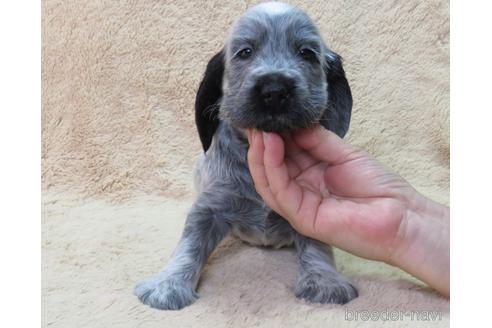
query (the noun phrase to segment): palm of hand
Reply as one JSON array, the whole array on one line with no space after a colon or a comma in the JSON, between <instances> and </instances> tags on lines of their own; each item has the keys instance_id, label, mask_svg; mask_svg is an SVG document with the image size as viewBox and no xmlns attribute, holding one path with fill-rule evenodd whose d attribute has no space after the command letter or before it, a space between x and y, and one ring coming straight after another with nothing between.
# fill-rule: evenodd
<instances>
[{"instance_id":1,"label":"palm of hand","mask_svg":"<svg viewBox=\"0 0 492 328\"><path fill-rule=\"evenodd\" d=\"M401 202L396 195L401 195L401 189L409 186L399 176L389 173L378 162L361 152L353 152L343 161L330 165L322 161L317 160L306 152L290 154L287 148L285 160L288 170L290 179L289 186L289 198L298 203L295 224L295 229L323 240L329 240L335 244L346 244L349 252L352 248L365 251L364 257L388 261L392 247L398 237L398 232L405 216L405 210Z\"/></svg>"}]
</instances>

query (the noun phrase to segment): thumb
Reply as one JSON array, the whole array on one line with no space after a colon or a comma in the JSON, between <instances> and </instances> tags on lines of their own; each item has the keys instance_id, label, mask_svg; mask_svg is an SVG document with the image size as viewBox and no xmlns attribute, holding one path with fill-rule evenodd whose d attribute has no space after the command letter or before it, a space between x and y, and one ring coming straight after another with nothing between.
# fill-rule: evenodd
<instances>
[{"instance_id":1,"label":"thumb","mask_svg":"<svg viewBox=\"0 0 492 328\"><path fill-rule=\"evenodd\" d=\"M316 126L318 127L302 130L294 134L293 138L297 145L310 153L314 157L319 160L334 165L344 162L355 152L355 149L351 146L342 141L342 139L332 132L321 127L322 126Z\"/></svg>"}]
</instances>

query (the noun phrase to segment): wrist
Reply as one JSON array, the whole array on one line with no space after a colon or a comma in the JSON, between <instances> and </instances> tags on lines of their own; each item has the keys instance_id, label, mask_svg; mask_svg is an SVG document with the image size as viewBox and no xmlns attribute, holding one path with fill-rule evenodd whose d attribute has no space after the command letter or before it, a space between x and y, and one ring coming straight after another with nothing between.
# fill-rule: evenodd
<instances>
[{"instance_id":1,"label":"wrist","mask_svg":"<svg viewBox=\"0 0 492 328\"><path fill-rule=\"evenodd\" d=\"M436 203L414 191L406 201L406 211L393 247L390 253L389 263L402 269L428 284L443 294L449 296L449 207Z\"/></svg>"}]
</instances>

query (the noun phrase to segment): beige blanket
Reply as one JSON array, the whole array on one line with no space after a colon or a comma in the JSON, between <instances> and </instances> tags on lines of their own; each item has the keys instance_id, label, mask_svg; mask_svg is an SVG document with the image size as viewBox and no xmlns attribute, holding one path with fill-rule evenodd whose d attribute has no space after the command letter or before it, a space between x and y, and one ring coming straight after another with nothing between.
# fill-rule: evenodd
<instances>
[{"instance_id":1,"label":"beige blanket","mask_svg":"<svg viewBox=\"0 0 492 328\"><path fill-rule=\"evenodd\" d=\"M341 252L336 253L339 270L359 285L360 297L346 306L314 305L295 299L293 291L297 268L293 249L271 250L250 247L232 239L224 242L209 260L198 289L201 299L181 311L169 312L154 310L140 304L132 294L133 284L161 269L174 249L182 229L186 213L193 200L192 167L201 150L193 119L194 95L208 59L221 48L231 22L256 1L70 1L44 0L43 4L42 113L43 143L43 327L223 327L227 326L298 327L378 326L384 323L396 326L449 326L449 302L400 271L383 264L366 261ZM292 2L311 14L331 48L344 57L346 73L351 84L354 100L353 118L347 140L372 154L406 178L421 192L439 202L449 203L449 4L445 1L322 0ZM366 320L364 311L378 311L379 321ZM392 313L397 322L385 320ZM433 322L432 311L439 316Z\"/></svg>"}]
</instances>

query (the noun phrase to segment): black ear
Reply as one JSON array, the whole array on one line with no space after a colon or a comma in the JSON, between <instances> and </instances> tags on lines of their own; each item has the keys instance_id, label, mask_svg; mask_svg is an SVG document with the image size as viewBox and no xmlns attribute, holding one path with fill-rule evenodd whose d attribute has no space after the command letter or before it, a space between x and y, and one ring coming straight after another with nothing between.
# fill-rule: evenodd
<instances>
[{"instance_id":1,"label":"black ear","mask_svg":"<svg viewBox=\"0 0 492 328\"><path fill-rule=\"evenodd\" d=\"M219 124L219 102L222 95L222 82L224 70L224 61L223 50L212 57L207 66L205 73L198 90L195 101L195 120L202 145L205 153L207 151L211 144L213 136Z\"/></svg>"},{"instance_id":2,"label":"black ear","mask_svg":"<svg viewBox=\"0 0 492 328\"><path fill-rule=\"evenodd\" d=\"M327 50L328 52L325 58L326 62L325 71L327 81L328 101L325 112L321 121L321 125L335 133L342 138L344 137L349 127L352 108L352 97L350 88L347 79L346 79L341 57L333 52Z\"/></svg>"}]
</instances>

